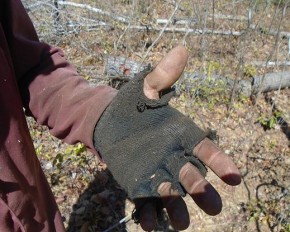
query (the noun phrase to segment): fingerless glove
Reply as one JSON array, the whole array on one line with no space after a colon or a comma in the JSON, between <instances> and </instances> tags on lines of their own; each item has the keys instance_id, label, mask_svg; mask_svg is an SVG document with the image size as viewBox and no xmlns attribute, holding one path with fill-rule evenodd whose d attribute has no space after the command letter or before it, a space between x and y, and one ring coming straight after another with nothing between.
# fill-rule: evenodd
<instances>
[{"instance_id":1,"label":"fingerless glove","mask_svg":"<svg viewBox=\"0 0 290 232\"><path fill-rule=\"evenodd\" d=\"M100 153L114 177L123 188L127 191L128 195L131 199L150 197L158 197L157 188L163 182L171 182L173 187L178 190L183 197L186 193L179 181L179 172L183 165L190 162L198 168L202 175L206 175L206 169L202 162L193 155L193 148L208 135L202 130L189 118L167 104L174 93L172 89L163 92L158 100L149 99L144 95L143 88L144 79L151 70L147 70L140 73L134 78L120 89L113 101L105 111L97 124L94 133L94 143L95 147Z\"/></svg>"}]
</instances>

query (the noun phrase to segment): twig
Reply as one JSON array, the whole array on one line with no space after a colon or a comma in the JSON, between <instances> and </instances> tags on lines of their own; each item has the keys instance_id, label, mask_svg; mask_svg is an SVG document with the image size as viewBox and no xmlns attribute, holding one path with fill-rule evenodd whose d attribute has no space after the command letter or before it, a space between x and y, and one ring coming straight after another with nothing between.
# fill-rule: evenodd
<instances>
[{"instance_id":1,"label":"twig","mask_svg":"<svg viewBox=\"0 0 290 232\"><path fill-rule=\"evenodd\" d=\"M118 226L124 223L126 223L132 219L131 215L129 215L125 217L115 224L111 226L107 229L102 232L109 232L111 231Z\"/></svg>"},{"instance_id":2,"label":"twig","mask_svg":"<svg viewBox=\"0 0 290 232\"><path fill-rule=\"evenodd\" d=\"M176 3L176 0L166 0L164 1L170 4L170 5L174 5L175 7ZM184 10L185 12L185 9L179 6L178 5L178 9L183 12Z\"/></svg>"},{"instance_id":3,"label":"twig","mask_svg":"<svg viewBox=\"0 0 290 232\"><path fill-rule=\"evenodd\" d=\"M213 30L208 28L198 29L179 28L175 27L168 28L168 24L181 25L186 25L197 22L196 20L191 18L175 18L173 17L175 14L181 1L180 0L175 9L173 13L169 19L156 19L156 24L166 24L163 28L158 27L142 26L135 25L130 26L130 21L127 17L123 16L117 16L111 13L98 8L92 7L90 5L71 2L65 1L58 1L58 5L64 5L76 7L86 9L99 14L107 16L116 20L123 23L127 24L129 29L144 30L150 30L161 31L159 36L158 36L157 40L159 40L161 36L164 32L184 33L193 34L209 34L222 35L229 36L227 35L236 36L241 36L245 31L225 30ZM254 25L248 26L253 30L259 30L263 33L275 36L279 33L280 36L286 38L290 39L290 32L283 31L269 30L263 30L263 28L258 28ZM238 16L215 14L214 17L215 19L222 18L232 20L236 19L239 20L244 20L244 16ZM30 11L35 8L37 8L43 5L56 9L54 5L44 2L39 2L34 4L33 4L26 7L27 10ZM101 26L105 26L103 23ZM154 45L157 43L155 41Z\"/></svg>"},{"instance_id":4,"label":"twig","mask_svg":"<svg viewBox=\"0 0 290 232\"><path fill-rule=\"evenodd\" d=\"M145 30L150 30L161 31L159 35L161 36L164 32L181 33L187 33L200 35L203 34L212 34L230 36L241 36L244 32L245 31L240 31L222 30L214 30L206 28L202 29L194 29L186 28L166 27L162 28L158 27L138 26L131 26L130 29Z\"/></svg>"},{"instance_id":5,"label":"twig","mask_svg":"<svg viewBox=\"0 0 290 232\"><path fill-rule=\"evenodd\" d=\"M179 5L182 0L179 0L176 4L175 8L170 17L168 20L168 21L160 32L158 36L153 42L147 50L145 54L142 59L140 67L141 67L144 61L148 55L151 50L160 39L163 34L168 26L170 22L174 16L179 7Z\"/></svg>"},{"instance_id":6,"label":"twig","mask_svg":"<svg viewBox=\"0 0 290 232\"><path fill-rule=\"evenodd\" d=\"M92 7L90 5L77 3L65 1L59 1L58 3L59 5L63 5L72 6L89 10L96 13L103 15L108 16L116 20L124 23L128 23L128 19L126 17L122 16L118 16L111 14L111 13L98 8Z\"/></svg>"},{"instance_id":7,"label":"twig","mask_svg":"<svg viewBox=\"0 0 290 232\"><path fill-rule=\"evenodd\" d=\"M281 35L281 28L282 22L285 17L286 7L287 9L287 4L286 4L282 13L279 21L278 30L275 38L275 42L273 48L268 56L266 64L266 69L268 66L268 64L274 55L274 54L276 50L277 52L279 39ZM259 84L259 89L256 94L256 98L258 99L263 91L263 87L266 77L266 75L264 75L261 79L260 86ZM257 103L259 101L256 101L256 105Z\"/></svg>"}]
</instances>

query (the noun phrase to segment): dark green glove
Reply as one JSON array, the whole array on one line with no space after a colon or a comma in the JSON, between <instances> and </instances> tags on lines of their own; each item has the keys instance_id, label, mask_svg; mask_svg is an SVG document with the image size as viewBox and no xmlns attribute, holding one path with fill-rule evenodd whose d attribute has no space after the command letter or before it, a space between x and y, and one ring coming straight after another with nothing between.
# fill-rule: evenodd
<instances>
[{"instance_id":1,"label":"dark green glove","mask_svg":"<svg viewBox=\"0 0 290 232\"><path fill-rule=\"evenodd\" d=\"M190 162L196 166L204 176L206 173L206 169L202 163L192 155L193 148L208 135L199 128L187 117L167 104L173 94L172 90L163 93L159 100L153 100L149 99L144 95L143 88L144 79L150 71L147 70L140 73L131 81L121 88L118 94L99 120L94 133L94 144L96 148L100 153L114 177L118 182L127 192L131 199L150 197L158 197L157 188L163 182L171 182L173 187L179 191L181 195L185 195L184 190L179 182L179 172L183 165Z\"/></svg>"}]
</instances>

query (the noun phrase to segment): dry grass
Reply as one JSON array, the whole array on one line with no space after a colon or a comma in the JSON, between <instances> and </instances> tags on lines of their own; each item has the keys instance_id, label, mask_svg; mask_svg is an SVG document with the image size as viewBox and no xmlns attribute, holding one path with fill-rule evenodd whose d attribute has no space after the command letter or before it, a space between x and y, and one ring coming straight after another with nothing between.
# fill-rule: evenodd
<instances>
[{"instance_id":1,"label":"dry grass","mask_svg":"<svg viewBox=\"0 0 290 232\"><path fill-rule=\"evenodd\" d=\"M115 15L129 17L130 26L99 14L78 8L61 6L59 25L54 24L54 12L51 6L31 8L30 14L42 40L61 47L65 52L68 58L78 69L83 76L93 82L109 83L108 79L104 73L104 68L108 55L128 57L140 62L148 52L145 62L155 64L178 42L184 41L189 51L187 71L227 76L233 79L247 79L254 75L289 70L289 66L278 65L270 66L253 65L256 60L265 64L269 61L289 62L289 43L287 38L271 32L290 32L290 10L274 1L190 1L186 0L182 1L174 17L194 20L190 25L169 24L169 28L182 27L190 29L204 29L230 31L246 31L242 36L231 36L207 34L164 33L156 43L160 31L132 29L132 26L163 27L155 23L158 18L168 19L175 8L173 1L109 1L82 1L77 2L99 8ZM289 139L290 107L289 103L290 95L289 89L273 92L268 95L261 95L255 104L249 98L239 98L234 101L224 101L223 97L227 92L222 93L210 88L204 88L204 98L196 98L190 91L182 93L178 98L173 99L172 104L181 111L192 118L203 128L211 127L217 130L220 137L219 146L228 153L239 167L243 175L243 183L236 188L225 186L211 172L207 177L219 191L224 202L223 212L215 217L206 216L189 198L185 199L188 204L192 223L187 231L290 231L290 203L289 168L290 162ZM68 147L49 135L46 129L37 125L29 119L29 124L41 162L55 195L69 231L102 231L132 212L133 206L126 198L125 194L93 156L77 147ZM273 128L263 128L259 120L262 114L268 118L273 117L273 104L268 102L270 97L283 115ZM141 231L139 226L130 221L112 231ZM159 227L160 231L172 231L165 218ZM59 163L59 167L52 165L58 154L62 154L64 160ZM248 20L239 20L252 12L251 28L248 27ZM25 0L27 6L39 2L53 3L50 1ZM98 21L106 22L107 26L91 26ZM235 17L232 19L217 18L225 15ZM230 112L227 105L231 102ZM212 17L213 9L216 17ZM155 42L155 47L149 47Z\"/></svg>"}]
</instances>

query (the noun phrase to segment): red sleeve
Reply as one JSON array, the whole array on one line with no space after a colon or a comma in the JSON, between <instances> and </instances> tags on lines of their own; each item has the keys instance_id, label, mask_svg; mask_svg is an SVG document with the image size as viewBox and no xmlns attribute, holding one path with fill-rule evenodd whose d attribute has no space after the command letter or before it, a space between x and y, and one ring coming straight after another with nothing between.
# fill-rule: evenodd
<instances>
[{"instance_id":1,"label":"red sleeve","mask_svg":"<svg viewBox=\"0 0 290 232\"><path fill-rule=\"evenodd\" d=\"M78 142L83 142L95 153L93 146L93 131L96 124L102 113L116 95L117 91L112 88L107 86L91 87L88 82L78 75L74 67L66 60L62 51L39 41L33 26L24 8L19 0L5 1L6 6L5 17L7 23L5 28L9 46L12 61L25 108L40 124L47 125L53 135L70 144Z\"/></svg>"}]
</instances>

